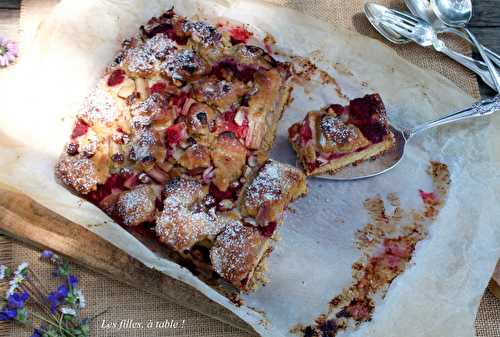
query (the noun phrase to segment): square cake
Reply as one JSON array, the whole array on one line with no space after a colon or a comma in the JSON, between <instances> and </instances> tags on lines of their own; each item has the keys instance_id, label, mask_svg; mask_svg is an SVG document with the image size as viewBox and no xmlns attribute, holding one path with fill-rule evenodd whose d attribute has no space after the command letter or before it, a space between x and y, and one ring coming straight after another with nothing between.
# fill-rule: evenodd
<instances>
[{"instance_id":1,"label":"square cake","mask_svg":"<svg viewBox=\"0 0 500 337\"><path fill-rule=\"evenodd\" d=\"M244 27L226 23L210 23L177 15L172 9L141 27L138 35L125 41L119 53L86 101L75 122L70 140L55 167L56 176L66 187L98 206L127 229L144 227L153 230L159 242L201 270L215 273L239 289L248 290L256 285L252 278L270 250L270 241L289 203L306 193L305 177L300 170L268 159L268 153L273 143L278 122L288 102L292 88L290 64L277 61L262 48L247 43L252 34Z\"/></svg>"}]
</instances>

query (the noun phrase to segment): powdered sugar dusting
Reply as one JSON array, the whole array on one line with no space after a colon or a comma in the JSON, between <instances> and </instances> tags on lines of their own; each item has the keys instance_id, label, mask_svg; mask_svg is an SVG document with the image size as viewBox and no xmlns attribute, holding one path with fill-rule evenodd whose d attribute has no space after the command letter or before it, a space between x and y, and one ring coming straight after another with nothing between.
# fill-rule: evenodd
<instances>
[{"instance_id":1,"label":"powdered sugar dusting","mask_svg":"<svg viewBox=\"0 0 500 337\"><path fill-rule=\"evenodd\" d=\"M354 127L347 125L338 117L333 116L329 115L326 115L321 118L320 125L323 134L328 140L333 142L337 144L344 144L350 142L357 137Z\"/></svg>"},{"instance_id":2,"label":"powdered sugar dusting","mask_svg":"<svg viewBox=\"0 0 500 337\"><path fill-rule=\"evenodd\" d=\"M164 204L164 209L160 215L156 218L156 232L161 241L173 247L179 251L191 248L195 244L205 238L209 238L213 237L222 231L229 220L217 215L206 208L203 199L206 195L202 185L197 181L185 179L175 179L166 185L164 191L165 195Z\"/></svg>"},{"instance_id":3,"label":"powdered sugar dusting","mask_svg":"<svg viewBox=\"0 0 500 337\"><path fill-rule=\"evenodd\" d=\"M133 159L140 161L152 154L152 148L157 142L156 138L152 130L145 128L139 128L132 139L132 147L135 158Z\"/></svg>"},{"instance_id":4,"label":"powdered sugar dusting","mask_svg":"<svg viewBox=\"0 0 500 337\"><path fill-rule=\"evenodd\" d=\"M85 100L79 116L84 119L88 121L93 123L98 122L110 122L117 118L118 113L118 109L114 100L110 94L101 88L100 84L89 94Z\"/></svg>"},{"instance_id":5,"label":"powdered sugar dusting","mask_svg":"<svg viewBox=\"0 0 500 337\"><path fill-rule=\"evenodd\" d=\"M209 46L212 45L220 40L222 35L217 31L215 27L205 22L201 21L192 22L186 21L182 29L186 32L191 31L193 40L201 43L205 46Z\"/></svg>"},{"instance_id":6,"label":"powdered sugar dusting","mask_svg":"<svg viewBox=\"0 0 500 337\"><path fill-rule=\"evenodd\" d=\"M165 59L166 57L177 49L177 45L174 41L169 38L164 34L157 34L150 39L145 42L143 47L146 53L150 54L156 58L156 59L161 60Z\"/></svg>"},{"instance_id":7,"label":"powdered sugar dusting","mask_svg":"<svg viewBox=\"0 0 500 337\"><path fill-rule=\"evenodd\" d=\"M245 203L253 207L259 207L263 205L267 202L279 201L282 197L284 192L288 190L296 181L292 177L293 175L286 173L295 169L287 165L277 162L278 161L269 160L261 169L253 180L249 185L245 193Z\"/></svg>"},{"instance_id":8,"label":"powdered sugar dusting","mask_svg":"<svg viewBox=\"0 0 500 337\"><path fill-rule=\"evenodd\" d=\"M145 115L152 116L161 114L167 103L163 97L158 93L154 93L147 98L147 99L140 103L132 109L132 115Z\"/></svg>"},{"instance_id":9,"label":"powdered sugar dusting","mask_svg":"<svg viewBox=\"0 0 500 337\"><path fill-rule=\"evenodd\" d=\"M138 225L144 222L154 220L154 215L156 210L155 203L156 196L153 189L150 185L141 185L130 191L124 192L121 194L117 203L117 211L122 220L125 225L130 226Z\"/></svg>"},{"instance_id":10,"label":"powdered sugar dusting","mask_svg":"<svg viewBox=\"0 0 500 337\"><path fill-rule=\"evenodd\" d=\"M262 252L260 250L264 248L265 239L260 235L258 230L252 227L243 226L240 222L233 222L218 236L215 244L210 253L211 262L215 270L221 275L232 282L240 282L251 273L257 264Z\"/></svg>"},{"instance_id":11,"label":"powdered sugar dusting","mask_svg":"<svg viewBox=\"0 0 500 337\"><path fill-rule=\"evenodd\" d=\"M73 188L78 192L82 194L87 194L96 188L98 181L96 168L94 164L90 159L79 156L63 156L58 162L56 166L56 175L64 184Z\"/></svg>"},{"instance_id":12,"label":"powdered sugar dusting","mask_svg":"<svg viewBox=\"0 0 500 337\"><path fill-rule=\"evenodd\" d=\"M173 79L183 81L184 77L181 73L182 70L191 69L195 69L199 67L195 59L196 56L193 50L189 49L185 49L183 50L168 56L163 66L163 70Z\"/></svg>"},{"instance_id":13,"label":"powdered sugar dusting","mask_svg":"<svg viewBox=\"0 0 500 337\"><path fill-rule=\"evenodd\" d=\"M131 49L127 51L126 58L126 63L127 67L130 72L143 73L147 73L153 71L154 69L156 59L149 51L142 47L137 47Z\"/></svg>"}]
</instances>

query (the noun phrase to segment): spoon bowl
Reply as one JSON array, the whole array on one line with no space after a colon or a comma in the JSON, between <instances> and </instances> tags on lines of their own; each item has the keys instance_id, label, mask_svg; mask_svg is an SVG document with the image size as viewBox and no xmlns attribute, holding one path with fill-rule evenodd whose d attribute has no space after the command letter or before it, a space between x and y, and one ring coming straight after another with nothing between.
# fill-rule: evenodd
<instances>
[{"instance_id":1,"label":"spoon bowl","mask_svg":"<svg viewBox=\"0 0 500 337\"><path fill-rule=\"evenodd\" d=\"M432 25L436 30L441 31L448 31L447 27L442 21L438 19L432 8L431 0L404 0L406 5L412 14L426 21Z\"/></svg>"},{"instance_id":2,"label":"spoon bowl","mask_svg":"<svg viewBox=\"0 0 500 337\"><path fill-rule=\"evenodd\" d=\"M445 25L463 29L478 50L485 63L486 63L493 80L497 92L500 92L500 76L485 50L471 31L466 27L472 17L472 4L471 0L431 0L431 5L435 14Z\"/></svg>"},{"instance_id":3,"label":"spoon bowl","mask_svg":"<svg viewBox=\"0 0 500 337\"><path fill-rule=\"evenodd\" d=\"M465 27L472 17L472 2L469 0L431 0L431 3L434 9L434 12L439 19L446 24L450 26L457 27Z\"/></svg>"},{"instance_id":4,"label":"spoon bowl","mask_svg":"<svg viewBox=\"0 0 500 337\"><path fill-rule=\"evenodd\" d=\"M431 3L430 0L405 0L404 2L412 14L423 19L428 22L432 24L435 22L433 21L438 21L433 12L431 7Z\"/></svg>"},{"instance_id":5,"label":"spoon bowl","mask_svg":"<svg viewBox=\"0 0 500 337\"><path fill-rule=\"evenodd\" d=\"M366 16L375 29L383 36L388 40L393 43L398 44L406 44L412 41L386 26L383 22L379 19L385 16L383 15L388 12L388 8L374 3L367 2L364 6L364 11Z\"/></svg>"}]
</instances>

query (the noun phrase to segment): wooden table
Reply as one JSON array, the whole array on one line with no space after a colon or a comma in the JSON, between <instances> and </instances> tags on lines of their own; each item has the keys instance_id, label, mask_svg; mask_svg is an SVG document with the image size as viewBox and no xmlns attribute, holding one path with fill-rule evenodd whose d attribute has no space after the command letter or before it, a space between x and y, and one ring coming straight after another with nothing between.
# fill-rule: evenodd
<instances>
[{"instance_id":1,"label":"wooden table","mask_svg":"<svg viewBox=\"0 0 500 337\"><path fill-rule=\"evenodd\" d=\"M471 29L482 43L496 52L500 53L500 0L474 0L474 16L470 25ZM19 35L18 26L20 11L20 6L21 0L0 0L0 36L5 36L13 39L17 39ZM491 96L495 93L479 79L481 94L485 97Z\"/></svg>"}]
</instances>

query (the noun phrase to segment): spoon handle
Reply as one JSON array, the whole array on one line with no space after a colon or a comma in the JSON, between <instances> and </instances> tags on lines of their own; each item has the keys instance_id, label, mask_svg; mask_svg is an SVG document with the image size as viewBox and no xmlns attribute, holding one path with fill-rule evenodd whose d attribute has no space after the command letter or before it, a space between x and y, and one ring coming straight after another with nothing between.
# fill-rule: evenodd
<instances>
[{"instance_id":1,"label":"spoon handle","mask_svg":"<svg viewBox=\"0 0 500 337\"><path fill-rule=\"evenodd\" d=\"M466 40L470 43L473 43L467 34L458 29L457 28L444 26L445 27L441 27L436 31L439 33L443 32L444 33L451 33L461 37L462 38ZM484 50L488 55L491 61L492 60L499 68L500 66L500 55L496 53L483 45L482 46Z\"/></svg>"},{"instance_id":2,"label":"spoon handle","mask_svg":"<svg viewBox=\"0 0 500 337\"><path fill-rule=\"evenodd\" d=\"M472 106L463 110L453 113L432 121L425 123L414 128L409 131L409 136L411 137L423 131L439 126L471 118L485 116L492 114L495 112L500 110L500 94L490 99L483 100L473 104Z\"/></svg>"},{"instance_id":3,"label":"spoon handle","mask_svg":"<svg viewBox=\"0 0 500 337\"><path fill-rule=\"evenodd\" d=\"M496 90L496 88L491 76L487 68L484 68L480 61L475 60L453 50L449 48L445 45L443 41L436 39L433 44L433 47L438 51L444 54L480 76L485 83L493 89Z\"/></svg>"},{"instance_id":4,"label":"spoon handle","mask_svg":"<svg viewBox=\"0 0 500 337\"><path fill-rule=\"evenodd\" d=\"M500 93L500 77L495 67L487 55L482 46L476 38L469 29L465 28L464 29L464 30L468 35L473 43L476 47L480 53L484 61L487 65L491 75L496 87L496 91Z\"/></svg>"}]
</instances>

